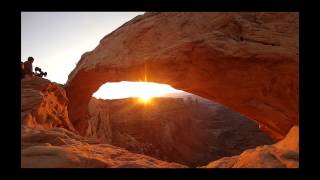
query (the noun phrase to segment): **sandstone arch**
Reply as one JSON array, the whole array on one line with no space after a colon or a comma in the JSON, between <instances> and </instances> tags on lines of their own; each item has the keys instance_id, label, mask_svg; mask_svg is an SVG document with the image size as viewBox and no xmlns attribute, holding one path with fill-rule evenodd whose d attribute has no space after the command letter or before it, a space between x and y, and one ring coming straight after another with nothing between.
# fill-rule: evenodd
<instances>
[{"instance_id":1,"label":"sandstone arch","mask_svg":"<svg viewBox=\"0 0 320 180\"><path fill-rule=\"evenodd\" d=\"M175 88L183 90L221 103L239 112L260 123L263 128L276 140L282 139L292 126L298 123L298 65L299 61L298 32L298 13L197 13L147 13L133 19L102 39L99 45L93 51L85 53L69 76L66 86L66 90L70 101L69 106L69 116L75 127L81 133L86 127L87 104L93 93L103 84L107 82L148 80L148 81L168 84Z\"/></svg>"}]
</instances>

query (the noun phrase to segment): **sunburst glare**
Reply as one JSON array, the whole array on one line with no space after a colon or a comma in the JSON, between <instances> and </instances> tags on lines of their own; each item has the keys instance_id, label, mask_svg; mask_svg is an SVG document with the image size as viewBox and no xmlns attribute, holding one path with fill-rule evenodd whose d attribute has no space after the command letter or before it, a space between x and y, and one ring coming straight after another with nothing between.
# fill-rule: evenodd
<instances>
[{"instance_id":1,"label":"sunburst glare","mask_svg":"<svg viewBox=\"0 0 320 180\"><path fill-rule=\"evenodd\" d=\"M149 102L154 97L160 97L166 94L171 93L179 92L183 92L184 91L177 90L168 85L148 82L136 82L120 81L122 82L112 83L107 83L101 86L93 95L93 97L103 99L119 99L133 97L139 98L141 103L142 102L146 103Z\"/></svg>"}]
</instances>

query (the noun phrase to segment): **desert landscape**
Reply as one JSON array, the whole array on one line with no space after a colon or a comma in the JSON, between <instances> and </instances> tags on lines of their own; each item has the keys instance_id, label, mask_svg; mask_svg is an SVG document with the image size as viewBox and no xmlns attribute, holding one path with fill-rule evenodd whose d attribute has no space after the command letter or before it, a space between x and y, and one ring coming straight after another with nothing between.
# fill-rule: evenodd
<instances>
[{"instance_id":1,"label":"desert landscape","mask_svg":"<svg viewBox=\"0 0 320 180\"><path fill-rule=\"evenodd\" d=\"M132 19L104 37L92 51L84 52L64 84L59 83L43 77L32 76L21 79L21 168L27 168L299 168L299 110L298 106L299 92L299 28L298 13L230 12L147 12ZM103 99L92 96L105 83L115 83L120 81L137 82L150 82L164 84L188 93L166 94L160 97L132 97L117 99Z\"/></svg>"}]
</instances>

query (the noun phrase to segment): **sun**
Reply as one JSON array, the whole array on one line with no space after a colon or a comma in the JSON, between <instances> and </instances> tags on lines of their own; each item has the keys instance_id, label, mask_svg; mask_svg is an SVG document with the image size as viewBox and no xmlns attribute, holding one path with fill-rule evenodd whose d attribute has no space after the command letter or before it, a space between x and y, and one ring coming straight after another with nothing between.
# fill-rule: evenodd
<instances>
[{"instance_id":1,"label":"sun","mask_svg":"<svg viewBox=\"0 0 320 180\"><path fill-rule=\"evenodd\" d=\"M142 96L140 97L139 98L139 102L146 104L151 102L152 97L150 96Z\"/></svg>"}]
</instances>

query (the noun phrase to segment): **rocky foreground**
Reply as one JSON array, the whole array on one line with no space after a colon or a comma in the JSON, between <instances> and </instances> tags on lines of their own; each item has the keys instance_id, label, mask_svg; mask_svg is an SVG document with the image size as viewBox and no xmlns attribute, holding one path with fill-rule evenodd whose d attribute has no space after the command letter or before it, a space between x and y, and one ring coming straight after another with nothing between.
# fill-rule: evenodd
<instances>
[{"instance_id":1,"label":"rocky foreground","mask_svg":"<svg viewBox=\"0 0 320 180\"><path fill-rule=\"evenodd\" d=\"M21 80L21 146L21 167L26 168L38 167L47 168L120 168L182 168L187 166L176 163L163 161L144 155L130 152L124 149L108 144L101 144L98 139L80 136L69 120L67 111L68 101L64 88L60 85L41 78L35 77ZM286 167L290 168L299 166L299 126L294 126L285 139L273 145L261 146L248 150L237 156L223 158L212 162L207 165L202 167L214 168L227 167L243 168L244 167L261 167L265 168L280 167Z\"/></svg>"},{"instance_id":2,"label":"rocky foreground","mask_svg":"<svg viewBox=\"0 0 320 180\"><path fill-rule=\"evenodd\" d=\"M21 161L21 167L34 168L131 168L181 168L186 166L180 164L167 162L156 159L149 156L133 153L121 148L107 144L99 144L94 140L87 139L77 135L63 128L39 129L30 128L26 127L22 127L21 134L22 132Z\"/></svg>"},{"instance_id":3,"label":"rocky foreground","mask_svg":"<svg viewBox=\"0 0 320 180\"><path fill-rule=\"evenodd\" d=\"M266 145L244 151L243 153L237 156L227 157L212 162L205 166L207 168L295 168L299 167L299 126L294 126L289 132L285 139L273 145Z\"/></svg>"}]
</instances>

